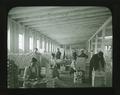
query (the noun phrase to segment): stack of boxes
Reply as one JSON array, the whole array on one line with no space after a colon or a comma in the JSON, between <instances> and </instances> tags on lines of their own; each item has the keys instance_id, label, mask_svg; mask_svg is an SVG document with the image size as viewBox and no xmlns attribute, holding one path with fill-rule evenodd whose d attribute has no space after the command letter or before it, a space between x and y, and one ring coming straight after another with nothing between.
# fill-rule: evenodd
<instances>
[{"instance_id":1,"label":"stack of boxes","mask_svg":"<svg viewBox=\"0 0 120 95\"><path fill-rule=\"evenodd\" d=\"M10 60L7 65L8 69L7 67L8 71L8 79L7 77L8 81L8 88L17 88L19 86L18 83L18 68L16 64L15 64L13 60Z\"/></svg>"}]
</instances>

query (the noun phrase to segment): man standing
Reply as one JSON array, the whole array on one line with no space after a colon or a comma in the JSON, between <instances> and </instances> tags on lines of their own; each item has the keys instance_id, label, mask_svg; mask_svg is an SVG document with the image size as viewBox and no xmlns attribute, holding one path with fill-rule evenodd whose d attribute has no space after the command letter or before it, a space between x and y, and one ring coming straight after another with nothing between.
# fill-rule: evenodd
<instances>
[{"instance_id":1,"label":"man standing","mask_svg":"<svg viewBox=\"0 0 120 95\"><path fill-rule=\"evenodd\" d=\"M90 61L90 66L89 75L90 83L92 80L92 70L94 69L96 71L105 71L105 64L106 64L105 60L103 56L103 52L101 51L99 52L98 53L93 55Z\"/></svg>"},{"instance_id":2,"label":"man standing","mask_svg":"<svg viewBox=\"0 0 120 95\"><path fill-rule=\"evenodd\" d=\"M59 79L59 77L60 65L61 52L60 52L59 48L57 48L56 59L56 63L55 70L53 70L57 73L54 74L57 75Z\"/></svg>"},{"instance_id":3,"label":"man standing","mask_svg":"<svg viewBox=\"0 0 120 95\"><path fill-rule=\"evenodd\" d=\"M73 52L73 58L76 62L77 56L76 50L75 49Z\"/></svg>"},{"instance_id":4,"label":"man standing","mask_svg":"<svg viewBox=\"0 0 120 95\"><path fill-rule=\"evenodd\" d=\"M34 50L33 57L36 58L39 63L40 63L41 59L41 53L37 51L39 50L36 48Z\"/></svg>"},{"instance_id":5,"label":"man standing","mask_svg":"<svg viewBox=\"0 0 120 95\"><path fill-rule=\"evenodd\" d=\"M33 53L33 57L37 59L37 63L39 71L39 76L42 76L40 75L41 71L41 59L42 55L41 54L38 50L39 49L35 48Z\"/></svg>"},{"instance_id":6,"label":"man standing","mask_svg":"<svg viewBox=\"0 0 120 95\"><path fill-rule=\"evenodd\" d=\"M61 57L61 53L59 49L60 48L57 48L56 59L60 59Z\"/></svg>"}]
</instances>

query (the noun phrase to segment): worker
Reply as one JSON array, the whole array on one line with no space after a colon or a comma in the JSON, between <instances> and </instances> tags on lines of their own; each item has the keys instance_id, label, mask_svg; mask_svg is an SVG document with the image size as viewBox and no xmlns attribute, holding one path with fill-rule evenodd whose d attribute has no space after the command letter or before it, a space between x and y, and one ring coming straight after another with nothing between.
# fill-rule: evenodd
<instances>
[{"instance_id":1,"label":"worker","mask_svg":"<svg viewBox=\"0 0 120 95\"><path fill-rule=\"evenodd\" d=\"M39 77L40 75L41 71L41 67L42 61L41 63L42 55L38 50L38 48L35 48L33 53L33 57L37 59L37 63L39 72Z\"/></svg>"},{"instance_id":2,"label":"worker","mask_svg":"<svg viewBox=\"0 0 120 95\"><path fill-rule=\"evenodd\" d=\"M53 69L53 78L61 79L60 78L60 74L56 64L55 65Z\"/></svg>"},{"instance_id":3,"label":"worker","mask_svg":"<svg viewBox=\"0 0 120 95\"><path fill-rule=\"evenodd\" d=\"M40 64L41 58L41 53L37 50L39 49L35 48L33 53L33 57L36 58L38 63Z\"/></svg>"},{"instance_id":4,"label":"worker","mask_svg":"<svg viewBox=\"0 0 120 95\"><path fill-rule=\"evenodd\" d=\"M81 50L81 54L77 56L79 57L83 57L88 58L88 55L85 54L83 49Z\"/></svg>"},{"instance_id":5,"label":"worker","mask_svg":"<svg viewBox=\"0 0 120 95\"><path fill-rule=\"evenodd\" d=\"M60 71L60 65L61 65L60 63L61 59L60 61L61 56L61 52L60 52L59 48L57 48L56 59L56 65L58 70Z\"/></svg>"},{"instance_id":6,"label":"worker","mask_svg":"<svg viewBox=\"0 0 120 95\"><path fill-rule=\"evenodd\" d=\"M26 87L30 87L28 88L34 87L37 83L37 82L39 79L39 72L37 63L37 59L33 57L31 62L30 66L26 67L24 73L24 82L23 86Z\"/></svg>"},{"instance_id":7,"label":"worker","mask_svg":"<svg viewBox=\"0 0 120 95\"><path fill-rule=\"evenodd\" d=\"M54 60L55 56L55 53L52 53L52 57Z\"/></svg>"},{"instance_id":8,"label":"worker","mask_svg":"<svg viewBox=\"0 0 120 95\"><path fill-rule=\"evenodd\" d=\"M55 59L55 53L50 54L52 55L51 62L51 68L54 68L55 64L56 64Z\"/></svg>"},{"instance_id":9,"label":"worker","mask_svg":"<svg viewBox=\"0 0 120 95\"><path fill-rule=\"evenodd\" d=\"M70 75L74 74L75 71L76 73L75 62L76 62L74 58L73 58L72 62L70 66Z\"/></svg>"},{"instance_id":10,"label":"worker","mask_svg":"<svg viewBox=\"0 0 120 95\"><path fill-rule=\"evenodd\" d=\"M76 60L77 58L77 54L76 50L74 50L72 56L73 54L73 59Z\"/></svg>"},{"instance_id":11,"label":"worker","mask_svg":"<svg viewBox=\"0 0 120 95\"><path fill-rule=\"evenodd\" d=\"M61 53L59 49L60 48L57 48L56 59L60 59L61 57Z\"/></svg>"},{"instance_id":12,"label":"worker","mask_svg":"<svg viewBox=\"0 0 120 95\"><path fill-rule=\"evenodd\" d=\"M84 52L83 48L81 51L81 54L77 56L76 65L76 67L77 71L81 71L82 73L82 82L85 82L85 78L86 66L86 60L88 57Z\"/></svg>"},{"instance_id":13,"label":"worker","mask_svg":"<svg viewBox=\"0 0 120 95\"><path fill-rule=\"evenodd\" d=\"M92 82L92 72L94 68L94 71L105 71L105 64L106 64L103 56L103 52L102 51L98 52L98 53L93 55L90 61L89 75L90 82Z\"/></svg>"}]
</instances>

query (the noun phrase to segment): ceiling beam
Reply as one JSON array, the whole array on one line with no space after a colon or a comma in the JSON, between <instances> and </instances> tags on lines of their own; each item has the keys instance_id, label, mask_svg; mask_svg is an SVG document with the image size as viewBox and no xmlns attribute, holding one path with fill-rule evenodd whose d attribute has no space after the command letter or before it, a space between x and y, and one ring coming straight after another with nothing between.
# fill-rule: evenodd
<instances>
[{"instance_id":1,"label":"ceiling beam","mask_svg":"<svg viewBox=\"0 0 120 95\"><path fill-rule=\"evenodd\" d=\"M74 11L74 7L73 9L69 10L71 9L64 10L66 9L62 10L61 9L59 10L53 11L39 12L32 13L32 12L28 14L21 14L9 15L14 19L28 17L36 17L34 18L38 17L42 18L50 16L58 15L62 15L66 14L67 15L71 15L73 13L80 14L82 14L80 15L85 14L83 15L97 12L107 11L110 12L106 9L102 9L98 8L92 9L87 9L83 11L80 11L80 9L75 9Z\"/></svg>"},{"instance_id":2,"label":"ceiling beam","mask_svg":"<svg viewBox=\"0 0 120 95\"><path fill-rule=\"evenodd\" d=\"M20 14L24 13L25 14L33 12L44 11L48 11L54 9L56 9L56 7L51 7L53 6L47 7L49 6L45 7L17 7L13 8L9 11L9 15ZM58 6L58 8L59 8L59 7Z\"/></svg>"},{"instance_id":3,"label":"ceiling beam","mask_svg":"<svg viewBox=\"0 0 120 95\"><path fill-rule=\"evenodd\" d=\"M21 22L26 24L32 23L36 23L34 24L38 23L45 24L43 23L56 22L65 22L71 20L78 20L79 19L82 23L82 21L86 21L93 20L102 19L106 17L110 16L110 14L106 13L99 14L99 13L96 15L97 14L93 15L89 15L83 16L79 15L75 16L65 17L57 19L57 18L45 20L36 19L35 21L35 19L31 21L28 22ZM20 22L22 21L18 20Z\"/></svg>"},{"instance_id":4,"label":"ceiling beam","mask_svg":"<svg viewBox=\"0 0 120 95\"><path fill-rule=\"evenodd\" d=\"M67 24L70 25L78 25L85 26L83 25L87 26L86 25L99 24L103 23L105 20L106 19L97 19L99 20L95 20L84 22L79 21L81 20L71 21L61 22L48 24L39 24L41 23L33 24L23 24L28 26L31 27L42 27L40 28L45 27L50 27L56 25L54 26L59 25Z\"/></svg>"},{"instance_id":5,"label":"ceiling beam","mask_svg":"<svg viewBox=\"0 0 120 95\"><path fill-rule=\"evenodd\" d=\"M74 25L79 25L83 26L87 24L88 25L92 24L93 23L98 24L104 21L105 19L100 20L99 18L99 20L89 21L84 22L80 22L79 20L68 21L64 22L60 22L52 23L42 24L38 23L36 24L23 24L28 26L32 26L37 27L35 26L39 27L43 27L46 26L44 27L49 26L56 25L54 26L59 25L63 24L61 25L66 24L71 25L76 24Z\"/></svg>"},{"instance_id":6,"label":"ceiling beam","mask_svg":"<svg viewBox=\"0 0 120 95\"><path fill-rule=\"evenodd\" d=\"M102 17L98 18L100 19L95 18L94 16L94 18L90 18L86 20L82 19L84 20L80 19L77 19L75 18L71 20L65 20L61 21L59 20L53 21L49 21L39 22L35 21L37 22L24 23L22 24L27 25L38 25L42 26L50 24L50 25L54 23L59 24L60 23L64 24L62 23L75 23L79 22L83 23L84 22L88 22L92 20L95 22L96 20L96 23L99 19L99 22L101 20L102 22L102 20L107 18L109 16L106 16Z\"/></svg>"},{"instance_id":7,"label":"ceiling beam","mask_svg":"<svg viewBox=\"0 0 120 95\"><path fill-rule=\"evenodd\" d=\"M88 40L85 40L87 39L83 40L79 40L71 41L72 40L68 41L65 40L61 41L57 41L61 44L65 44L63 45L67 44L66 45L70 44L83 43Z\"/></svg>"},{"instance_id":8,"label":"ceiling beam","mask_svg":"<svg viewBox=\"0 0 120 95\"><path fill-rule=\"evenodd\" d=\"M98 33L109 23L112 19L111 15L104 23L96 32L89 40L89 41Z\"/></svg>"},{"instance_id":9,"label":"ceiling beam","mask_svg":"<svg viewBox=\"0 0 120 95\"><path fill-rule=\"evenodd\" d=\"M80 34L75 36L71 35L68 35L64 37L56 38L59 40L74 40L85 39L86 36L87 38L91 36L91 34L89 34L83 35L86 33L82 34L80 36ZM74 32L73 31L73 33L74 33Z\"/></svg>"},{"instance_id":10,"label":"ceiling beam","mask_svg":"<svg viewBox=\"0 0 120 95\"><path fill-rule=\"evenodd\" d=\"M43 17L48 15L51 16L56 14L60 15L58 14L63 14L67 12L67 13L75 11L80 11L80 8L78 7L73 8L69 8L65 7L67 8L61 8L57 7L54 9L50 10L50 9L47 11L40 11L40 9L37 13L35 10L32 12L25 14L27 13L16 14L10 15L14 18L18 18L25 17L31 17L36 16ZM88 9L87 7L86 9ZM91 8L90 7L90 9L91 9ZM25 9L24 8L24 10L25 10ZM27 12L27 11L26 10L26 12ZM35 11L35 12L34 13L34 11ZM52 12L52 13L51 14L51 12Z\"/></svg>"},{"instance_id":11,"label":"ceiling beam","mask_svg":"<svg viewBox=\"0 0 120 95\"><path fill-rule=\"evenodd\" d=\"M60 39L64 39L65 38L65 39L68 39L72 37L75 39L75 38L78 38L83 36L83 38L86 38L86 37L88 38L93 35L93 33L95 33L95 31L97 30L97 28L96 29L86 29L86 30L79 30L77 32L76 31L74 31L71 33L71 32L69 33L69 31L66 31L66 33L62 31L60 34L56 32L52 32L52 33L51 32L42 32L41 30L40 33L44 34L50 37L54 37L54 39L59 39L60 40ZM73 35L70 37L70 35ZM56 35L56 33L58 34ZM76 35L74 35L75 33ZM68 34L69 34L69 35ZM67 38L68 37L68 38Z\"/></svg>"},{"instance_id":12,"label":"ceiling beam","mask_svg":"<svg viewBox=\"0 0 120 95\"><path fill-rule=\"evenodd\" d=\"M95 30L99 28L101 25L101 23L97 24L89 25L84 26L86 25L82 26L78 26L77 28L73 28L76 29L73 31L76 31L80 29L83 30L81 29L86 30L91 29L91 30L95 29ZM44 30L44 28L36 27L30 27L36 29L40 31L40 30ZM49 30L51 28L45 27L45 30ZM70 27L71 27L71 26L70 25ZM69 28L69 27L68 26L68 28ZM59 31L59 28L58 29Z\"/></svg>"},{"instance_id":13,"label":"ceiling beam","mask_svg":"<svg viewBox=\"0 0 120 95\"><path fill-rule=\"evenodd\" d=\"M38 17L26 17L26 18L20 18L16 20L20 21L20 22L30 22L30 21L45 21L46 20L62 19L66 17L66 18L72 18L73 17L74 18L74 17L81 17L81 18L84 18L84 16L89 17L92 15L92 16L99 16L100 15L101 16L101 15L107 15L107 14L110 15L110 12L107 11L103 11L103 12L96 12L95 14L86 14L86 15L83 15L83 14L80 15L80 14L71 14L72 15L60 14L60 15L53 15L51 16L50 15L46 17L45 16L42 18L38 16ZM89 16L90 15L90 16Z\"/></svg>"}]
</instances>

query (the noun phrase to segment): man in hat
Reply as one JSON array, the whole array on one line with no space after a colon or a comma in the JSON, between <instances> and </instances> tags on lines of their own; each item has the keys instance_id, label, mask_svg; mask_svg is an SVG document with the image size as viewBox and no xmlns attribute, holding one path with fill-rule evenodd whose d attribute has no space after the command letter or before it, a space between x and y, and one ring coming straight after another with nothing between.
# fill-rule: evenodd
<instances>
[{"instance_id":1,"label":"man in hat","mask_svg":"<svg viewBox=\"0 0 120 95\"><path fill-rule=\"evenodd\" d=\"M56 59L60 59L61 57L61 53L59 48L57 48Z\"/></svg>"},{"instance_id":2,"label":"man in hat","mask_svg":"<svg viewBox=\"0 0 120 95\"><path fill-rule=\"evenodd\" d=\"M83 57L88 58L88 55L86 55L84 49L82 49L81 52L81 54L77 56L79 57Z\"/></svg>"}]
</instances>

